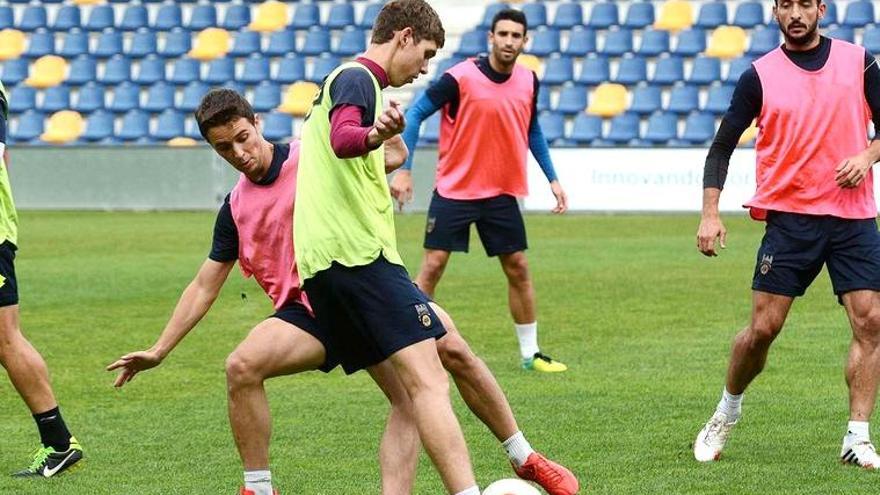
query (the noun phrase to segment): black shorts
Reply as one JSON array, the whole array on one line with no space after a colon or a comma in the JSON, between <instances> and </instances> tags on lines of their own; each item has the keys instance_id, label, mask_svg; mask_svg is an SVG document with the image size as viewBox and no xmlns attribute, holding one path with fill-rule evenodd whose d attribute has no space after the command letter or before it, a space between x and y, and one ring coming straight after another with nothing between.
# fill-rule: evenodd
<instances>
[{"instance_id":1,"label":"black shorts","mask_svg":"<svg viewBox=\"0 0 880 495\"><path fill-rule=\"evenodd\" d=\"M19 300L17 286L17 280L14 267L14 261L17 248L14 244L7 240L0 244L0 278L0 307L9 306L18 304Z\"/></svg>"},{"instance_id":2,"label":"black shorts","mask_svg":"<svg viewBox=\"0 0 880 495\"><path fill-rule=\"evenodd\" d=\"M513 253L526 250L528 246L523 218L515 196L503 195L485 199L471 200L460 200L445 198L434 191L428 213L424 245L426 249L467 252L469 247L470 224L475 223L479 235L488 256L494 256Z\"/></svg>"},{"instance_id":3,"label":"black shorts","mask_svg":"<svg viewBox=\"0 0 880 495\"><path fill-rule=\"evenodd\" d=\"M335 262L327 269L319 272L305 282L304 287L316 316L323 326L331 335L339 361L347 374L377 364L403 348L430 338L439 338L446 333L442 323L429 305L428 297L412 283L404 267L389 262L381 256L365 266L347 267Z\"/></svg>"},{"instance_id":4,"label":"black shorts","mask_svg":"<svg viewBox=\"0 0 880 495\"><path fill-rule=\"evenodd\" d=\"M766 230L757 257L752 288L759 291L794 297L801 296L819 273L823 265L827 265L834 293L838 296L856 290L880 290L880 236L875 219L852 220L829 216L820 216L779 212L768 212Z\"/></svg>"},{"instance_id":5,"label":"black shorts","mask_svg":"<svg viewBox=\"0 0 880 495\"><path fill-rule=\"evenodd\" d=\"M332 340L328 334L304 305L298 302L287 304L269 317L277 318L301 329L316 338L322 344L325 349L325 363L317 369L323 372L328 373L339 364L335 352Z\"/></svg>"}]
</instances>

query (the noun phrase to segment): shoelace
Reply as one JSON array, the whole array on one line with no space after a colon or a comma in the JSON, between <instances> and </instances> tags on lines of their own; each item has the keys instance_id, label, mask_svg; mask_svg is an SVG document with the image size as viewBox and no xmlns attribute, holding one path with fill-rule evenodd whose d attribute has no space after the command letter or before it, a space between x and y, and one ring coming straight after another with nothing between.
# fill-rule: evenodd
<instances>
[{"instance_id":1,"label":"shoelace","mask_svg":"<svg viewBox=\"0 0 880 495\"><path fill-rule=\"evenodd\" d=\"M564 478L563 474L545 459L541 458L539 462L529 468L535 478L542 478L541 473L549 473L549 480L545 475L545 481L555 484L561 482ZM539 465L544 467L546 469L538 469Z\"/></svg>"},{"instance_id":2,"label":"shoelace","mask_svg":"<svg viewBox=\"0 0 880 495\"><path fill-rule=\"evenodd\" d=\"M709 423L708 428L706 439L709 440L710 436L715 435L723 441L726 437L727 433L724 428L727 424L721 417L715 418Z\"/></svg>"},{"instance_id":3,"label":"shoelace","mask_svg":"<svg viewBox=\"0 0 880 495\"><path fill-rule=\"evenodd\" d=\"M37 449L33 453L34 459L30 467L28 471L35 472L43 465L50 454L53 450L47 447L42 447Z\"/></svg>"},{"instance_id":4,"label":"shoelace","mask_svg":"<svg viewBox=\"0 0 880 495\"><path fill-rule=\"evenodd\" d=\"M533 359L538 360L536 359L540 359L549 362L547 363L552 363L553 359L548 356L543 354L539 352L538 352L534 354Z\"/></svg>"}]
</instances>

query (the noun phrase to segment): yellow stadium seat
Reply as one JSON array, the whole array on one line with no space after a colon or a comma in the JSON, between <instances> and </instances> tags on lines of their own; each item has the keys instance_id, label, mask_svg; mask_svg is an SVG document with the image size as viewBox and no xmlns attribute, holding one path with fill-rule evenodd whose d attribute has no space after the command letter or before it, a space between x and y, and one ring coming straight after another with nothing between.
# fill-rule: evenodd
<instances>
[{"instance_id":1,"label":"yellow stadium seat","mask_svg":"<svg viewBox=\"0 0 880 495\"><path fill-rule=\"evenodd\" d=\"M745 52L747 41L747 37L746 33L742 28L735 26L720 26L711 35L705 54L710 57L723 58L727 59L741 56Z\"/></svg>"},{"instance_id":2,"label":"yellow stadium seat","mask_svg":"<svg viewBox=\"0 0 880 495\"><path fill-rule=\"evenodd\" d=\"M683 0L669 0L662 5L660 13L654 25L656 29L671 31L679 31L691 27L694 22L694 14L691 2Z\"/></svg>"},{"instance_id":3,"label":"yellow stadium seat","mask_svg":"<svg viewBox=\"0 0 880 495\"><path fill-rule=\"evenodd\" d=\"M177 137L170 140L165 143L170 147L186 147L197 146L198 142L194 139L186 137Z\"/></svg>"},{"instance_id":4,"label":"yellow stadium seat","mask_svg":"<svg viewBox=\"0 0 880 495\"><path fill-rule=\"evenodd\" d=\"M41 139L46 142L56 144L64 144L75 140L84 132L85 126L84 120L80 114L74 111L66 110L54 113L49 120L45 132L41 135Z\"/></svg>"},{"instance_id":5,"label":"yellow stadium seat","mask_svg":"<svg viewBox=\"0 0 880 495\"><path fill-rule=\"evenodd\" d=\"M74 0L73 3L77 5L92 5L103 4L105 0Z\"/></svg>"},{"instance_id":6,"label":"yellow stadium seat","mask_svg":"<svg viewBox=\"0 0 880 495\"><path fill-rule=\"evenodd\" d=\"M310 111L315 96L319 89L317 84L309 82L301 81L290 85L284 95L282 103L278 108L278 111L296 116L304 116Z\"/></svg>"},{"instance_id":7,"label":"yellow stadium seat","mask_svg":"<svg viewBox=\"0 0 880 495\"><path fill-rule=\"evenodd\" d=\"M248 28L253 31L264 32L272 32L281 30L285 28L288 22L288 8L286 4L282 2L274 0L269 0L257 7L257 13L253 21L249 24Z\"/></svg>"},{"instance_id":8,"label":"yellow stadium seat","mask_svg":"<svg viewBox=\"0 0 880 495\"><path fill-rule=\"evenodd\" d=\"M754 141L758 133L758 129L755 122L753 121L750 127L746 129L740 138L738 142L739 145L743 145Z\"/></svg>"},{"instance_id":9,"label":"yellow stadium seat","mask_svg":"<svg viewBox=\"0 0 880 495\"><path fill-rule=\"evenodd\" d=\"M66 79L67 63L63 58L53 55L46 55L36 60L30 67L30 76L26 79L25 83L30 86L38 88L46 88L58 85Z\"/></svg>"},{"instance_id":10,"label":"yellow stadium seat","mask_svg":"<svg viewBox=\"0 0 880 495\"><path fill-rule=\"evenodd\" d=\"M19 58L21 54L25 51L25 43L26 37L23 32L13 29L5 29L0 32L0 61L15 59Z\"/></svg>"},{"instance_id":11,"label":"yellow stadium seat","mask_svg":"<svg viewBox=\"0 0 880 495\"><path fill-rule=\"evenodd\" d=\"M212 60L226 55L230 48L230 34L224 29L211 27L204 30L199 33L196 39L194 47L189 51L189 56L196 59L204 61Z\"/></svg>"},{"instance_id":12,"label":"yellow stadium seat","mask_svg":"<svg viewBox=\"0 0 880 495\"><path fill-rule=\"evenodd\" d=\"M517 58L517 63L539 74L542 66L541 59L536 56L528 54L522 54Z\"/></svg>"},{"instance_id":13,"label":"yellow stadium seat","mask_svg":"<svg viewBox=\"0 0 880 495\"><path fill-rule=\"evenodd\" d=\"M587 113L604 117L612 117L624 112L627 106L627 90L625 86L619 84L609 83L603 83L597 87L593 94L587 109Z\"/></svg>"}]
</instances>

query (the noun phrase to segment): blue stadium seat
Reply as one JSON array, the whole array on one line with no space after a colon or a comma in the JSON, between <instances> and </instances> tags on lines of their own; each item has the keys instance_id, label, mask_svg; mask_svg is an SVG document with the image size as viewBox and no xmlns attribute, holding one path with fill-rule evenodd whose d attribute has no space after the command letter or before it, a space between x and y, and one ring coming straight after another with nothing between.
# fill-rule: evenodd
<instances>
[{"instance_id":1,"label":"blue stadium seat","mask_svg":"<svg viewBox=\"0 0 880 495\"><path fill-rule=\"evenodd\" d=\"M880 27L874 26L870 26L865 28L863 35L862 45L866 50L872 54L880 54Z\"/></svg>"},{"instance_id":2,"label":"blue stadium seat","mask_svg":"<svg viewBox=\"0 0 880 495\"><path fill-rule=\"evenodd\" d=\"M688 84L703 85L708 85L716 81L720 81L721 77L721 66L720 59L712 57L698 56L693 61L691 73L687 80Z\"/></svg>"},{"instance_id":3,"label":"blue stadium seat","mask_svg":"<svg viewBox=\"0 0 880 495\"><path fill-rule=\"evenodd\" d=\"M699 90L696 86L681 85L673 88L670 94L667 111L680 114L686 114L699 109Z\"/></svg>"},{"instance_id":4,"label":"blue stadium seat","mask_svg":"<svg viewBox=\"0 0 880 495\"><path fill-rule=\"evenodd\" d=\"M734 14L733 25L745 28L751 28L755 26L765 24L765 19L763 5L757 1L746 1L738 3Z\"/></svg>"},{"instance_id":5,"label":"blue stadium seat","mask_svg":"<svg viewBox=\"0 0 880 495\"><path fill-rule=\"evenodd\" d=\"M668 86L684 79L684 65L682 57L673 56L658 59L655 65L655 70L650 83L663 86Z\"/></svg>"},{"instance_id":6,"label":"blue stadium seat","mask_svg":"<svg viewBox=\"0 0 880 495\"><path fill-rule=\"evenodd\" d=\"M589 57L584 59L581 65L581 70L577 77L576 82L580 84L591 86L595 86L610 80L610 68L608 58L601 56L596 57Z\"/></svg>"},{"instance_id":7,"label":"blue stadium seat","mask_svg":"<svg viewBox=\"0 0 880 495\"><path fill-rule=\"evenodd\" d=\"M539 115L538 121L548 144L552 144L556 141L564 138L565 134L565 120L563 115L553 112L544 112Z\"/></svg>"},{"instance_id":8,"label":"blue stadium seat","mask_svg":"<svg viewBox=\"0 0 880 495\"><path fill-rule=\"evenodd\" d=\"M318 84L322 83L325 77L341 63L338 57L324 55L315 59L313 62L311 72L307 80Z\"/></svg>"},{"instance_id":9,"label":"blue stadium seat","mask_svg":"<svg viewBox=\"0 0 880 495\"><path fill-rule=\"evenodd\" d=\"M716 115L720 115L726 112L729 107L732 97L734 89L734 86L728 85L717 85L711 87L708 92L706 103L703 109L704 111L712 113Z\"/></svg>"},{"instance_id":10,"label":"blue stadium seat","mask_svg":"<svg viewBox=\"0 0 880 495\"><path fill-rule=\"evenodd\" d=\"M265 138L271 141L278 141L290 138L293 134L293 119L291 115L275 112L269 112L263 116L263 134Z\"/></svg>"},{"instance_id":11,"label":"blue stadium seat","mask_svg":"<svg viewBox=\"0 0 880 495\"><path fill-rule=\"evenodd\" d=\"M288 53L296 52L296 34L294 30L284 30L272 32L269 36L269 42L266 49L263 50L263 54L269 56L282 56ZM329 37L329 32L322 32L325 34Z\"/></svg>"},{"instance_id":12,"label":"blue stadium seat","mask_svg":"<svg viewBox=\"0 0 880 495\"><path fill-rule=\"evenodd\" d=\"M554 29L542 29L532 33L531 47L528 52L539 57L545 57L560 51L560 34L558 30ZM486 42L486 35L483 31L482 44L485 50Z\"/></svg>"},{"instance_id":13,"label":"blue stadium seat","mask_svg":"<svg viewBox=\"0 0 880 495\"><path fill-rule=\"evenodd\" d=\"M332 52L335 55L343 57L350 57L361 53L366 50L366 33L358 28L351 28L342 32L336 47Z\"/></svg>"},{"instance_id":14,"label":"blue stadium seat","mask_svg":"<svg viewBox=\"0 0 880 495\"><path fill-rule=\"evenodd\" d=\"M596 140L601 139L602 135L602 119L598 116L581 113L575 118L569 139L581 145L590 143Z\"/></svg>"},{"instance_id":15,"label":"blue stadium seat","mask_svg":"<svg viewBox=\"0 0 880 495\"><path fill-rule=\"evenodd\" d=\"M45 114L32 110L28 110L19 116L17 125L11 128L8 137L15 142L29 142L38 138L44 131Z\"/></svg>"},{"instance_id":16,"label":"blue stadium seat","mask_svg":"<svg viewBox=\"0 0 880 495\"><path fill-rule=\"evenodd\" d=\"M123 31L137 31L138 29L148 27L148 9L143 5L136 5L127 5L123 13L123 17L119 24L118 28Z\"/></svg>"},{"instance_id":17,"label":"blue stadium seat","mask_svg":"<svg viewBox=\"0 0 880 495\"><path fill-rule=\"evenodd\" d=\"M609 2L605 3L597 3L593 4L589 19L587 26L598 29L605 29L619 24L619 12L617 4L614 2Z\"/></svg>"},{"instance_id":18,"label":"blue stadium seat","mask_svg":"<svg viewBox=\"0 0 880 495\"><path fill-rule=\"evenodd\" d=\"M18 114L36 108L36 96L37 92L35 88L21 84L10 89L9 100L9 109L11 113Z\"/></svg>"},{"instance_id":19,"label":"blue stadium seat","mask_svg":"<svg viewBox=\"0 0 880 495\"><path fill-rule=\"evenodd\" d=\"M299 53L309 56L317 56L331 51L331 39L330 32L319 28L308 30L302 46L299 51Z\"/></svg>"},{"instance_id":20,"label":"blue stadium seat","mask_svg":"<svg viewBox=\"0 0 880 495\"><path fill-rule=\"evenodd\" d=\"M231 4L227 6L222 23L220 27L227 30L236 31L245 28L251 21L250 7L245 4Z\"/></svg>"},{"instance_id":21,"label":"blue stadium seat","mask_svg":"<svg viewBox=\"0 0 880 495\"><path fill-rule=\"evenodd\" d=\"M600 52L601 53L610 56L620 56L626 53L633 51L633 42L632 31L625 29L621 29L616 31L608 31L605 36L605 42Z\"/></svg>"},{"instance_id":22,"label":"blue stadium seat","mask_svg":"<svg viewBox=\"0 0 880 495\"><path fill-rule=\"evenodd\" d=\"M141 107L143 110L154 113L158 113L168 108L173 108L175 105L175 89L174 85L164 81L158 81L149 87L146 100Z\"/></svg>"},{"instance_id":23,"label":"blue stadium seat","mask_svg":"<svg viewBox=\"0 0 880 495\"><path fill-rule=\"evenodd\" d=\"M103 59L109 58L123 53L123 39L122 32L109 30L100 34L93 54L96 58Z\"/></svg>"},{"instance_id":24,"label":"blue stadium seat","mask_svg":"<svg viewBox=\"0 0 880 495\"><path fill-rule=\"evenodd\" d=\"M235 79L235 60L230 57L224 57L215 59L209 62L207 72L205 76L202 80L206 83L213 85L219 85Z\"/></svg>"},{"instance_id":25,"label":"blue stadium seat","mask_svg":"<svg viewBox=\"0 0 880 495\"><path fill-rule=\"evenodd\" d=\"M823 28L833 25L838 23L839 16L836 2L832 0L825 0L824 2L826 5L826 12L824 17L820 21L819 26Z\"/></svg>"},{"instance_id":26,"label":"blue stadium seat","mask_svg":"<svg viewBox=\"0 0 880 495\"><path fill-rule=\"evenodd\" d=\"M270 81L263 81L255 87L252 101L252 105L255 111L260 112L266 112L276 109L281 103L281 91L279 85Z\"/></svg>"},{"instance_id":27,"label":"blue stadium seat","mask_svg":"<svg viewBox=\"0 0 880 495\"><path fill-rule=\"evenodd\" d=\"M88 54L89 50L89 34L77 28L73 28L64 36L64 40L59 55L67 59L71 59L81 55Z\"/></svg>"},{"instance_id":28,"label":"blue stadium seat","mask_svg":"<svg viewBox=\"0 0 880 495\"><path fill-rule=\"evenodd\" d=\"M240 82L246 84L256 84L262 81L270 79L270 62L268 58L264 58L259 54L254 54L247 58L245 61L242 73L237 79Z\"/></svg>"},{"instance_id":29,"label":"blue stadium seat","mask_svg":"<svg viewBox=\"0 0 880 495\"><path fill-rule=\"evenodd\" d=\"M54 31L67 31L72 29L81 27L81 15L79 7L76 5L63 5L58 10L51 27Z\"/></svg>"},{"instance_id":30,"label":"blue stadium seat","mask_svg":"<svg viewBox=\"0 0 880 495\"><path fill-rule=\"evenodd\" d=\"M485 31L491 29L491 24L495 14L504 9L509 8L508 4L498 2L500 3L494 3L487 6L485 11L481 22L478 28ZM369 26L364 26L362 21L362 27L372 27L372 22Z\"/></svg>"},{"instance_id":31,"label":"blue stadium seat","mask_svg":"<svg viewBox=\"0 0 880 495\"><path fill-rule=\"evenodd\" d=\"M459 46L455 53L456 56L461 57L468 57L487 52L487 35L485 31L478 29L470 31L466 32L461 36Z\"/></svg>"},{"instance_id":32,"label":"blue stadium seat","mask_svg":"<svg viewBox=\"0 0 880 495\"><path fill-rule=\"evenodd\" d=\"M649 29L645 29L642 33L641 43L636 53L646 56L657 56L670 50L670 36L668 31Z\"/></svg>"},{"instance_id":33,"label":"blue stadium seat","mask_svg":"<svg viewBox=\"0 0 880 495\"><path fill-rule=\"evenodd\" d=\"M545 61L544 72L541 78L541 82L548 85L560 85L573 80L574 76L573 60L569 57L553 57Z\"/></svg>"},{"instance_id":34,"label":"blue stadium seat","mask_svg":"<svg viewBox=\"0 0 880 495\"><path fill-rule=\"evenodd\" d=\"M164 59L154 55L150 55L141 61L136 75L131 79L136 83L142 85L150 85L159 81L164 81L166 78L166 63Z\"/></svg>"},{"instance_id":35,"label":"blue stadium seat","mask_svg":"<svg viewBox=\"0 0 880 495\"><path fill-rule=\"evenodd\" d=\"M228 54L229 56L240 57L246 57L252 54L261 52L261 38L260 33L252 31L243 30L235 34L233 44Z\"/></svg>"},{"instance_id":36,"label":"blue stadium seat","mask_svg":"<svg viewBox=\"0 0 880 495\"><path fill-rule=\"evenodd\" d=\"M0 6L0 29L14 28L14 13L13 9L9 6Z\"/></svg>"},{"instance_id":37,"label":"blue stadium seat","mask_svg":"<svg viewBox=\"0 0 880 495\"><path fill-rule=\"evenodd\" d=\"M653 3L649 1L634 3L630 3L625 19L623 23L623 27L634 29L642 29L652 25L655 21L655 12Z\"/></svg>"},{"instance_id":38,"label":"blue stadium seat","mask_svg":"<svg viewBox=\"0 0 880 495\"><path fill-rule=\"evenodd\" d=\"M705 32L699 28L691 28L678 33L676 46L672 53L677 55L688 56L694 56L706 50L706 39Z\"/></svg>"},{"instance_id":39,"label":"blue stadium seat","mask_svg":"<svg viewBox=\"0 0 880 495\"><path fill-rule=\"evenodd\" d=\"M137 31L134 35L127 55L132 58L142 58L150 54L154 54L158 52L158 47L156 33L147 29L142 29Z\"/></svg>"},{"instance_id":40,"label":"blue stadium seat","mask_svg":"<svg viewBox=\"0 0 880 495\"><path fill-rule=\"evenodd\" d=\"M189 52L192 47L191 32L177 28L167 33L165 37L165 46L160 50L159 54L166 57L173 58L179 57Z\"/></svg>"},{"instance_id":41,"label":"blue stadium seat","mask_svg":"<svg viewBox=\"0 0 880 495\"><path fill-rule=\"evenodd\" d=\"M832 38L844 40L854 44L855 34L853 27L841 26L837 26L837 27L829 29L825 32L825 36Z\"/></svg>"},{"instance_id":42,"label":"blue stadium seat","mask_svg":"<svg viewBox=\"0 0 880 495\"><path fill-rule=\"evenodd\" d=\"M135 109L140 107L140 87L133 83L127 81L115 86L110 104L107 108L114 112L120 113Z\"/></svg>"},{"instance_id":43,"label":"blue stadium seat","mask_svg":"<svg viewBox=\"0 0 880 495\"><path fill-rule=\"evenodd\" d=\"M200 31L208 28L217 26L217 11L213 4L196 4L191 11L191 16L187 25L187 28L194 31Z\"/></svg>"},{"instance_id":44,"label":"blue stadium seat","mask_svg":"<svg viewBox=\"0 0 880 495\"><path fill-rule=\"evenodd\" d=\"M694 145L698 145L705 144L713 138L715 133L715 116L709 113L696 112L689 115L685 123L685 128L681 137L682 140Z\"/></svg>"},{"instance_id":45,"label":"blue stadium seat","mask_svg":"<svg viewBox=\"0 0 880 495\"><path fill-rule=\"evenodd\" d=\"M547 12L546 5L541 2L534 2L532 3L528 3L522 6L522 10L526 17L527 23L530 30L537 27L547 25Z\"/></svg>"},{"instance_id":46,"label":"blue stadium seat","mask_svg":"<svg viewBox=\"0 0 880 495\"><path fill-rule=\"evenodd\" d=\"M295 29L308 29L320 26L320 10L319 6L315 4L297 3L295 11L290 26Z\"/></svg>"},{"instance_id":47,"label":"blue stadium seat","mask_svg":"<svg viewBox=\"0 0 880 495\"><path fill-rule=\"evenodd\" d=\"M27 59L23 58L19 58L5 61L0 67L2 69L2 73L0 73L0 79L5 85L12 86L27 78L29 69L29 63Z\"/></svg>"},{"instance_id":48,"label":"blue stadium seat","mask_svg":"<svg viewBox=\"0 0 880 495\"><path fill-rule=\"evenodd\" d=\"M551 90L547 87L541 86L539 88L536 105L538 112L549 110L551 106ZM412 101L416 101L415 99Z\"/></svg>"},{"instance_id":49,"label":"blue stadium seat","mask_svg":"<svg viewBox=\"0 0 880 495\"><path fill-rule=\"evenodd\" d=\"M383 7L383 3L379 2L375 2L367 5L357 26L366 29L371 29L376 18Z\"/></svg>"},{"instance_id":50,"label":"blue stadium seat","mask_svg":"<svg viewBox=\"0 0 880 495\"><path fill-rule=\"evenodd\" d=\"M758 57L763 55L780 46L780 32L778 27L772 26L752 30L750 36L750 44L746 54L751 56Z\"/></svg>"},{"instance_id":51,"label":"blue stadium seat","mask_svg":"<svg viewBox=\"0 0 880 495\"><path fill-rule=\"evenodd\" d=\"M283 84L290 84L298 81L305 80L305 62L303 58L294 53L290 53L279 61L277 71L273 81Z\"/></svg>"},{"instance_id":52,"label":"blue stadium seat","mask_svg":"<svg viewBox=\"0 0 880 495\"><path fill-rule=\"evenodd\" d=\"M647 80L647 63L645 58L637 56L627 57L621 59L618 66L618 71L612 82L625 85L634 85Z\"/></svg>"},{"instance_id":53,"label":"blue stadium seat","mask_svg":"<svg viewBox=\"0 0 880 495\"><path fill-rule=\"evenodd\" d=\"M724 81L725 84L734 85L738 82L741 74L750 68L754 58L747 56L742 56L734 59L730 62L728 71Z\"/></svg>"},{"instance_id":54,"label":"blue stadium seat","mask_svg":"<svg viewBox=\"0 0 880 495\"><path fill-rule=\"evenodd\" d=\"M32 33L30 33L28 47L24 54L26 57L33 58L38 58L42 56L55 53L54 45L55 41L54 33L42 29Z\"/></svg>"},{"instance_id":55,"label":"blue stadium seat","mask_svg":"<svg viewBox=\"0 0 880 495\"><path fill-rule=\"evenodd\" d=\"M201 64L198 60L187 57L183 57L174 61L171 70L171 75L168 79L169 82L179 85L185 85L193 81L196 81L200 79ZM265 79L268 79L268 74L267 72Z\"/></svg>"},{"instance_id":56,"label":"blue stadium seat","mask_svg":"<svg viewBox=\"0 0 880 495\"><path fill-rule=\"evenodd\" d=\"M96 60L88 55L80 55L71 61L68 76L65 82L72 85L77 86L85 84L90 81L94 81L97 76L97 64Z\"/></svg>"},{"instance_id":57,"label":"blue stadium seat","mask_svg":"<svg viewBox=\"0 0 880 495\"><path fill-rule=\"evenodd\" d=\"M632 99L628 111L642 115L648 115L658 110L662 107L662 92L660 87L647 85L649 86L640 86L633 89L632 94Z\"/></svg>"},{"instance_id":58,"label":"blue stadium seat","mask_svg":"<svg viewBox=\"0 0 880 495\"><path fill-rule=\"evenodd\" d=\"M661 144L665 144L677 138L678 116L671 113L657 112L649 117L647 124L647 128L642 139L654 145Z\"/></svg>"},{"instance_id":59,"label":"blue stadium seat","mask_svg":"<svg viewBox=\"0 0 880 495\"><path fill-rule=\"evenodd\" d=\"M702 4L696 22L693 26L704 29L713 29L722 25L726 25L728 21L728 11L726 3L721 1L707 2Z\"/></svg>"},{"instance_id":60,"label":"blue stadium seat","mask_svg":"<svg viewBox=\"0 0 880 495\"><path fill-rule=\"evenodd\" d=\"M436 144L439 140L440 126L441 120L440 113L438 112L429 117L424 123L420 135L420 141L429 144Z\"/></svg>"},{"instance_id":61,"label":"blue stadium seat","mask_svg":"<svg viewBox=\"0 0 880 495\"><path fill-rule=\"evenodd\" d=\"M616 144L625 144L638 138L639 134L640 120L637 114L629 113L623 113L613 118L611 121L610 129L605 139Z\"/></svg>"},{"instance_id":62,"label":"blue stadium seat","mask_svg":"<svg viewBox=\"0 0 880 495\"><path fill-rule=\"evenodd\" d=\"M47 13L45 7L41 5L28 5L24 10L20 21L18 25L18 29L24 31L33 31L40 28L45 28L47 25Z\"/></svg>"},{"instance_id":63,"label":"blue stadium seat","mask_svg":"<svg viewBox=\"0 0 880 495\"><path fill-rule=\"evenodd\" d=\"M569 29L575 26L583 25L583 12L580 4L576 2L572 2L568 3L558 3L556 10L551 26L560 29Z\"/></svg>"},{"instance_id":64,"label":"blue stadium seat","mask_svg":"<svg viewBox=\"0 0 880 495\"><path fill-rule=\"evenodd\" d=\"M574 28L569 33L568 43L562 53L564 55L579 57L584 57L597 51L596 33L593 29L579 28Z\"/></svg>"},{"instance_id":65,"label":"blue stadium seat","mask_svg":"<svg viewBox=\"0 0 880 495\"><path fill-rule=\"evenodd\" d=\"M85 25L85 29L91 31L101 31L115 26L115 14L112 6L108 5L94 5L88 17L88 19Z\"/></svg>"},{"instance_id":66,"label":"blue stadium seat","mask_svg":"<svg viewBox=\"0 0 880 495\"><path fill-rule=\"evenodd\" d=\"M106 61L103 74L99 79L100 82L107 85L116 85L126 81L130 81L131 77L131 60L122 55L117 55Z\"/></svg>"},{"instance_id":67,"label":"blue stadium seat","mask_svg":"<svg viewBox=\"0 0 880 495\"><path fill-rule=\"evenodd\" d=\"M863 27L874 23L876 19L873 2L866 0L858 0L848 4L845 11L842 25L849 27Z\"/></svg>"},{"instance_id":68,"label":"blue stadium seat","mask_svg":"<svg viewBox=\"0 0 880 495\"><path fill-rule=\"evenodd\" d=\"M114 115L108 111L102 110L97 110L88 116L84 133L80 137L81 140L92 142L100 141L111 137L114 133Z\"/></svg>"},{"instance_id":69,"label":"blue stadium seat","mask_svg":"<svg viewBox=\"0 0 880 495\"><path fill-rule=\"evenodd\" d=\"M182 27L182 11L180 5L175 3L170 4L164 4L159 9L152 26L156 31L169 31L174 28Z\"/></svg>"},{"instance_id":70,"label":"blue stadium seat","mask_svg":"<svg viewBox=\"0 0 880 495\"><path fill-rule=\"evenodd\" d=\"M564 115L571 115L583 112L587 105L587 91L583 86L573 85L562 87L555 111Z\"/></svg>"},{"instance_id":71,"label":"blue stadium seat","mask_svg":"<svg viewBox=\"0 0 880 495\"><path fill-rule=\"evenodd\" d=\"M172 108L168 108L161 113L157 118L155 131L151 135L152 139L158 141L167 141L176 137L182 137L185 133L185 118L183 114L177 110Z\"/></svg>"},{"instance_id":72,"label":"blue stadium seat","mask_svg":"<svg viewBox=\"0 0 880 495\"><path fill-rule=\"evenodd\" d=\"M352 4L348 3L334 3L330 9L326 24L326 27L332 29L343 29L349 26L355 26L354 13L354 8Z\"/></svg>"},{"instance_id":73,"label":"blue stadium seat","mask_svg":"<svg viewBox=\"0 0 880 495\"><path fill-rule=\"evenodd\" d=\"M132 109L124 114L120 131L117 133L116 137L124 141L134 141L143 138L148 137L149 133L149 115L144 111L137 109Z\"/></svg>"},{"instance_id":74,"label":"blue stadium seat","mask_svg":"<svg viewBox=\"0 0 880 495\"><path fill-rule=\"evenodd\" d=\"M185 86L182 93L181 101L177 108L182 111L187 112L192 112L197 108L200 103L202 98L210 89L208 85L199 81L193 81Z\"/></svg>"},{"instance_id":75,"label":"blue stadium seat","mask_svg":"<svg viewBox=\"0 0 880 495\"><path fill-rule=\"evenodd\" d=\"M104 108L105 102L105 90L103 86L94 82L89 82L80 87L77 97L72 109L83 114L87 114Z\"/></svg>"}]
</instances>

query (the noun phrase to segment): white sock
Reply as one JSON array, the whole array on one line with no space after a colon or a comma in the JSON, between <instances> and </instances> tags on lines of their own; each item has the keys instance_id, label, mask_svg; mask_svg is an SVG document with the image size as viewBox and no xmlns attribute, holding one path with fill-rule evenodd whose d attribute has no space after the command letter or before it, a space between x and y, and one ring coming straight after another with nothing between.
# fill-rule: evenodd
<instances>
[{"instance_id":1,"label":"white sock","mask_svg":"<svg viewBox=\"0 0 880 495\"><path fill-rule=\"evenodd\" d=\"M533 357L535 353L539 353L539 349L537 341L537 322L525 324L519 324L515 323L515 327L520 347L521 355L523 359L528 359Z\"/></svg>"},{"instance_id":2,"label":"white sock","mask_svg":"<svg viewBox=\"0 0 880 495\"><path fill-rule=\"evenodd\" d=\"M478 486L474 485L474 486L468 488L462 491L455 494L456 495L481 495Z\"/></svg>"},{"instance_id":3,"label":"white sock","mask_svg":"<svg viewBox=\"0 0 880 495\"><path fill-rule=\"evenodd\" d=\"M252 491L256 495L273 495L273 489L270 470L255 470L251 471L244 471L245 489Z\"/></svg>"},{"instance_id":4,"label":"white sock","mask_svg":"<svg viewBox=\"0 0 880 495\"><path fill-rule=\"evenodd\" d=\"M869 426L869 422L863 421L848 421L848 435L852 435L860 440L870 441Z\"/></svg>"},{"instance_id":5,"label":"white sock","mask_svg":"<svg viewBox=\"0 0 880 495\"><path fill-rule=\"evenodd\" d=\"M522 466L527 460L530 455L535 452L529 443L525 438L521 431L520 430L502 443L502 445L507 453L509 459L518 468Z\"/></svg>"},{"instance_id":6,"label":"white sock","mask_svg":"<svg viewBox=\"0 0 880 495\"><path fill-rule=\"evenodd\" d=\"M717 407L717 411L724 413L732 422L738 419L741 413L741 404L744 393L736 395L730 394L725 387L723 391L722 397Z\"/></svg>"}]
</instances>

